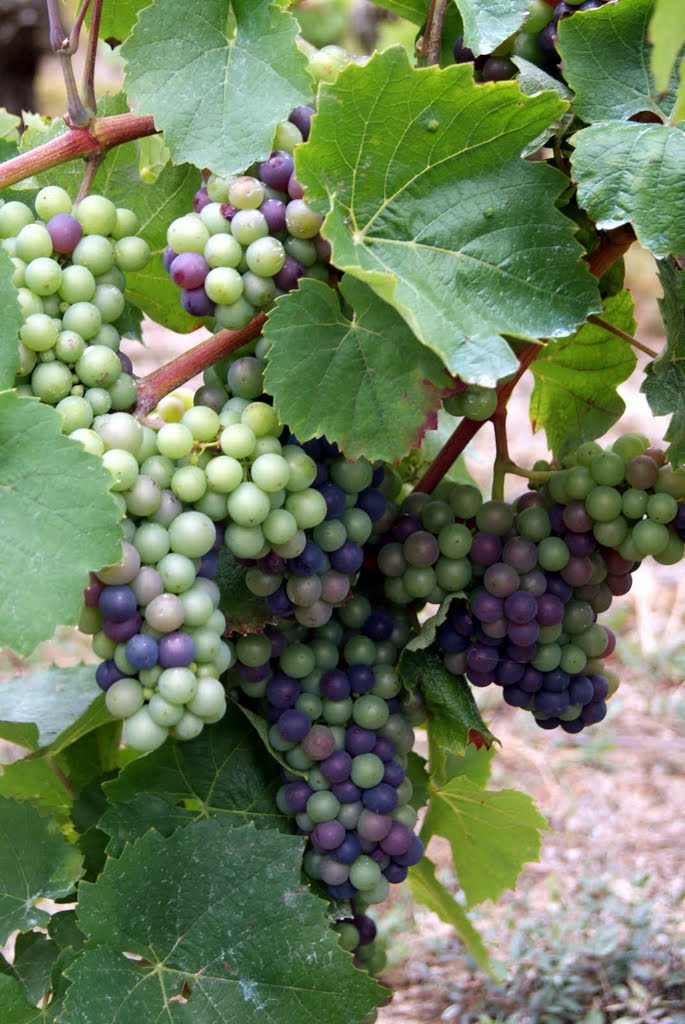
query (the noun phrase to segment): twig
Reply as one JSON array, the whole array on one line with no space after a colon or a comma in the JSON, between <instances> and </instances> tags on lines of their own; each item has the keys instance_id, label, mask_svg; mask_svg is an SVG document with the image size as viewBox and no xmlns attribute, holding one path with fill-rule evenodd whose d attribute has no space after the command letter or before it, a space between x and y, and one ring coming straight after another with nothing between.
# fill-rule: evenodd
<instances>
[{"instance_id":1,"label":"twig","mask_svg":"<svg viewBox=\"0 0 685 1024\"><path fill-rule=\"evenodd\" d=\"M238 349L259 336L267 318L265 313L260 313L245 327L238 331L223 330L192 348L145 377L138 380L138 399L133 412L139 418L143 417L158 404L159 400L213 364L222 357Z\"/></svg>"},{"instance_id":2,"label":"twig","mask_svg":"<svg viewBox=\"0 0 685 1024\"><path fill-rule=\"evenodd\" d=\"M63 787L73 801L78 797L77 791L57 763L55 757L51 755L46 758L49 768L55 777Z\"/></svg>"},{"instance_id":3,"label":"twig","mask_svg":"<svg viewBox=\"0 0 685 1024\"><path fill-rule=\"evenodd\" d=\"M88 41L82 81L82 90L86 107L90 110L91 114L95 115L97 104L94 81L99 32L103 0L92 0L92 7Z\"/></svg>"},{"instance_id":4,"label":"twig","mask_svg":"<svg viewBox=\"0 0 685 1024\"><path fill-rule=\"evenodd\" d=\"M657 358L658 353L646 345L630 334L611 324L600 317L593 314L588 316L588 321L606 330L629 343L633 347L654 358Z\"/></svg>"},{"instance_id":5,"label":"twig","mask_svg":"<svg viewBox=\"0 0 685 1024\"><path fill-rule=\"evenodd\" d=\"M590 271L595 277L600 278L624 255L636 239L633 229L630 225L625 225L603 233L599 244L595 250L590 254L587 260Z\"/></svg>"},{"instance_id":6,"label":"twig","mask_svg":"<svg viewBox=\"0 0 685 1024\"><path fill-rule=\"evenodd\" d=\"M77 51L79 44L82 25L90 5L90 0L81 0L81 4L75 18L69 37L69 43L72 54Z\"/></svg>"},{"instance_id":7,"label":"twig","mask_svg":"<svg viewBox=\"0 0 685 1024\"><path fill-rule=\"evenodd\" d=\"M77 158L104 151L113 146L158 133L151 115L137 116L129 113L97 119L85 127L72 127L56 138L0 164L0 190L35 174Z\"/></svg>"},{"instance_id":8,"label":"twig","mask_svg":"<svg viewBox=\"0 0 685 1024\"><path fill-rule=\"evenodd\" d=\"M93 182L95 175L103 157L103 152L96 152L88 160L82 181L77 195L75 199L75 203L79 203L89 192Z\"/></svg>"},{"instance_id":9,"label":"twig","mask_svg":"<svg viewBox=\"0 0 685 1024\"><path fill-rule=\"evenodd\" d=\"M495 438L496 452L493 474L492 493L492 500L504 501L504 482L507 468L512 462L509 455L506 427L507 415L507 405L498 401L498 405L492 417Z\"/></svg>"},{"instance_id":10,"label":"twig","mask_svg":"<svg viewBox=\"0 0 685 1024\"><path fill-rule=\"evenodd\" d=\"M433 491L474 436L487 421L477 421L463 419L416 485L415 490L428 493ZM500 408L504 408L512 392L541 347L534 343L528 343L518 353L519 367L513 378L498 388L498 405L494 416Z\"/></svg>"},{"instance_id":11,"label":"twig","mask_svg":"<svg viewBox=\"0 0 685 1024\"><path fill-rule=\"evenodd\" d=\"M440 64L441 42L445 13L448 0L431 0L426 23L426 28L422 42L422 65L427 66L434 66Z\"/></svg>"},{"instance_id":12,"label":"twig","mask_svg":"<svg viewBox=\"0 0 685 1024\"><path fill-rule=\"evenodd\" d=\"M51 47L59 59L67 95L67 104L68 118L71 124L76 127L82 127L88 124L92 116L86 109L81 100L75 80L71 57L72 53L70 36L66 31L62 23L59 10L59 0L47 0L47 9L49 24L49 37Z\"/></svg>"}]
</instances>

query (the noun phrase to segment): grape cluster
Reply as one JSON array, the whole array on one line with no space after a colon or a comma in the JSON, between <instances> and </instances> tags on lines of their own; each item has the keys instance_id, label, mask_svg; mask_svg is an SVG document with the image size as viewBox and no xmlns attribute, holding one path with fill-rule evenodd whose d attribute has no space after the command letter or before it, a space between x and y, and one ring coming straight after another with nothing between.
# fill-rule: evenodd
<instances>
[{"instance_id":1,"label":"grape cluster","mask_svg":"<svg viewBox=\"0 0 685 1024\"><path fill-rule=\"evenodd\" d=\"M357 967L365 970L374 975L380 974L387 964L387 958L383 941L378 935L375 923L368 914L360 912L351 917L343 918L338 921L334 927L338 935L338 941L342 948L354 954L354 962Z\"/></svg>"},{"instance_id":2,"label":"grape cluster","mask_svg":"<svg viewBox=\"0 0 685 1024\"><path fill-rule=\"evenodd\" d=\"M373 609L368 599L358 594L336 611L328 623L313 629L292 625L237 639L233 681L243 697L255 701L269 725L268 741L289 767L276 800L281 811L294 818L299 831L310 839L303 866L309 877L324 882L334 899L357 899L356 908L385 900L389 884L403 882L409 867L420 859L423 845L413 832L417 814L410 805L412 786L405 773L407 756L415 741L411 722L423 717L422 709L403 703L396 662L410 635L410 623L400 609Z\"/></svg>"},{"instance_id":3,"label":"grape cluster","mask_svg":"<svg viewBox=\"0 0 685 1024\"><path fill-rule=\"evenodd\" d=\"M416 493L407 498L391 529L377 549L376 565L385 578L385 596L396 603L426 602L439 603L449 594L465 593L451 602L444 622L437 630L437 642L447 668L478 686L499 685L508 704L531 711L542 728L558 727L572 734L605 718L606 700L618 684L600 660L612 654L616 641L611 631L597 623L597 615L608 609L614 596L629 591L633 572L647 554L664 564L675 564L683 555L685 471L667 468L664 455L639 434L626 434L605 452L594 442L580 446L539 491L528 491L512 505L497 501L483 502L479 490L468 485L445 485L438 498Z\"/></svg>"},{"instance_id":4,"label":"grape cluster","mask_svg":"<svg viewBox=\"0 0 685 1024\"><path fill-rule=\"evenodd\" d=\"M89 195L75 205L64 189L50 185L36 193L35 211L22 202L10 201L0 207L0 239L14 266L12 281L18 290L18 300L23 320L19 335L18 393L38 396L41 401L56 406L62 417L62 430L87 444L89 439L85 434L97 416L130 407L136 401L136 387L129 358L119 351L121 335L118 325L125 311L125 273L142 270L150 256L149 245L135 234L140 226L136 215L128 209L118 208L103 196Z\"/></svg>"},{"instance_id":5,"label":"grape cluster","mask_svg":"<svg viewBox=\"0 0 685 1024\"><path fill-rule=\"evenodd\" d=\"M95 673L111 713L124 721L124 739L136 750L154 750L171 733L180 739L193 739L206 723L218 721L226 711L225 691L220 678L234 660L233 647L222 639L227 622L219 609L219 590L213 579L217 571L217 552L223 542L223 531L210 517L184 503L174 490L174 465L157 444L163 432L157 433L124 412L98 417L91 432L101 445L103 462L112 473L112 488L125 514L121 562L94 574L85 593L80 629L93 635L93 650L102 660Z\"/></svg>"},{"instance_id":6,"label":"grape cluster","mask_svg":"<svg viewBox=\"0 0 685 1024\"><path fill-rule=\"evenodd\" d=\"M473 63L477 80L487 82L513 79L518 74L518 68L511 58L518 57L536 65L555 77L559 77L560 56L557 49L558 27L560 21L578 12L596 9L605 5L609 0L559 0L549 3L544 0L531 0L528 15L520 31L505 41L490 54L475 55L464 43L463 36L457 39L453 52L455 63Z\"/></svg>"},{"instance_id":7,"label":"grape cluster","mask_svg":"<svg viewBox=\"0 0 685 1024\"><path fill-rule=\"evenodd\" d=\"M289 120L279 125L276 132L275 149L268 158L257 166L253 174L227 178L211 174L195 196L193 212L175 220L168 228L164 264L173 282L182 289L181 300L183 307L194 316L214 318L216 327L237 330L245 326L260 309L269 309L279 295L295 287L302 276L328 281L329 244L318 234L323 219L304 202L302 188L295 177L292 150L296 144L308 138L313 108L301 105L291 112Z\"/></svg>"},{"instance_id":8,"label":"grape cluster","mask_svg":"<svg viewBox=\"0 0 685 1024\"><path fill-rule=\"evenodd\" d=\"M197 393L195 401L212 403L215 407L199 405L187 416L207 418L208 429L202 436L208 446L192 466L179 471L189 488L174 488L181 498L217 520L226 519L225 542L232 554L248 566L246 585L256 596L264 598L271 614L283 618L294 616L302 625L319 626L329 619L333 607L346 600L363 561L363 548L375 524L386 514L386 500L377 486L383 475L382 467L375 469L365 458L349 463L336 446L321 438L302 444L279 421L268 396L262 395L264 360L256 354L230 359L222 369L226 376L206 375L207 385ZM193 442L189 433L183 430L185 415L180 424L163 427L159 434L163 445L171 434L184 438L184 448L168 452L175 458L189 453Z\"/></svg>"}]
</instances>

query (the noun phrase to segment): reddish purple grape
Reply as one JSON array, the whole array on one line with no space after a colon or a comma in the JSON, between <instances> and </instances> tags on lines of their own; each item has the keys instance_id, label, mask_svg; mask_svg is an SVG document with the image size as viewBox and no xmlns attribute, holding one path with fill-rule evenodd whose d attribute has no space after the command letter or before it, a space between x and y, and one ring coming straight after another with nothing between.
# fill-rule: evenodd
<instances>
[{"instance_id":1,"label":"reddish purple grape","mask_svg":"<svg viewBox=\"0 0 685 1024\"><path fill-rule=\"evenodd\" d=\"M154 668L158 661L159 649L158 644L154 637L147 634L136 634L127 641L125 649L126 660L137 670Z\"/></svg>"},{"instance_id":2,"label":"reddish purple grape","mask_svg":"<svg viewBox=\"0 0 685 1024\"><path fill-rule=\"evenodd\" d=\"M287 191L289 181L294 171L294 162L292 154L286 151L279 150L271 153L270 157L259 165L259 177L266 185L278 191Z\"/></svg>"},{"instance_id":3,"label":"reddish purple grape","mask_svg":"<svg viewBox=\"0 0 685 1024\"><path fill-rule=\"evenodd\" d=\"M291 256L286 255L283 268L273 277L273 279L278 288L285 292L289 291L297 287L299 280L304 276L305 270L301 264Z\"/></svg>"},{"instance_id":4,"label":"reddish purple grape","mask_svg":"<svg viewBox=\"0 0 685 1024\"><path fill-rule=\"evenodd\" d=\"M280 200L276 199L266 199L259 208L260 211L263 215L272 234L278 234L286 230L286 204Z\"/></svg>"},{"instance_id":5,"label":"reddish purple grape","mask_svg":"<svg viewBox=\"0 0 685 1024\"><path fill-rule=\"evenodd\" d=\"M193 289L183 290L181 294L181 303L183 307L190 315L200 317L209 317L214 315L215 305L209 298L203 287L198 287Z\"/></svg>"},{"instance_id":6,"label":"reddish purple grape","mask_svg":"<svg viewBox=\"0 0 685 1024\"><path fill-rule=\"evenodd\" d=\"M188 634L181 631L175 631L159 638L159 663L163 668L180 667L188 666L195 659L196 649L195 640Z\"/></svg>"},{"instance_id":7,"label":"reddish purple grape","mask_svg":"<svg viewBox=\"0 0 685 1024\"><path fill-rule=\"evenodd\" d=\"M203 256L199 253L189 252L178 255L172 262L169 269L169 273L172 280L177 286L183 289L196 289L203 285L210 268Z\"/></svg>"},{"instance_id":8,"label":"reddish purple grape","mask_svg":"<svg viewBox=\"0 0 685 1024\"><path fill-rule=\"evenodd\" d=\"M202 186L195 194L193 198L193 208L195 212L199 214L204 208L212 202L206 187Z\"/></svg>"},{"instance_id":9,"label":"reddish purple grape","mask_svg":"<svg viewBox=\"0 0 685 1024\"><path fill-rule=\"evenodd\" d=\"M289 115L288 120L297 127L302 135L304 141L307 141L310 132L311 120L315 112L311 106L305 105L301 105L293 109Z\"/></svg>"},{"instance_id":10,"label":"reddish purple grape","mask_svg":"<svg viewBox=\"0 0 685 1024\"><path fill-rule=\"evenodd\" d=\"M83 235L83 229L79 221L69 213L57 213L47 221L46 228L51 237L54 251L61 254L71 254Z\"/></svg>"}]
</instances>

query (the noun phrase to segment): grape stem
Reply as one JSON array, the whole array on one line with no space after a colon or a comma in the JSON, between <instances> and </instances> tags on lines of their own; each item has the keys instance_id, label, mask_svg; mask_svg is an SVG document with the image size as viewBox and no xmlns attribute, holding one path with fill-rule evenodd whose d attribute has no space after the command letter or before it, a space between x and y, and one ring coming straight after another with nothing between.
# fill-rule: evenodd
<instances>
[{"instance_id":1,"label":"grape stem","mask_svg":"<svg viewBox=\"0 0 685 1024\"><path fill-rule=\"evenodd\" d=\"M63 787L72 800L77 800L78 793L68 778L57 763L54 756L48 756L46 760L51 771L57 780Z\"/></svg>"},{"instance_id":2,"label":"grape stem","mask_svg":"<svg viewBox=\"0 0 685 1024\"><path fill-rule=\"evenodd\" d=\"M634 348L650 356L654 359L658 356L657 352L646 345L630 334L611 324L600 317L595 315L589 315L588 321L626 341Z\"/></svg>"},{"instance_id":3,"label":"grape stem","mask_svg":"<svg viewBox=\"0 0 685 1024\"><path fill-rule=\"evenodd\" d=\"M34 149L10 159L0 165L0 190L40 172L81 157L87 157L97 152L102 154L111 147L158 133L152 116L127 113L93 120L85 126L72 126L66 132Z\"/></svg>"},{"instance_id":4,"label":"grape stem","mask_svg":"<svg viewBox=\"0 0 685 1024\"><path fill-rule=\"evenodd\" d=\"M91 116L95 115L97 104L95 92L95 68L103 0L92 0L92 7L87 50L82 82L82 90L86 108L90 111Z\"/></svg>"},{"instance_id":5,"label":"grape stem","mask_svg":"<svg viewBox=\"0 0 685 1024\"><path fill-rule=\"evenodd\" d=\"M51 48L59 59L67 96L67 115L70 123L76 127L83 127L90 121L91 115L82 102L77 87L73 70L72 57L73 52L70 35L66 32L60 16L59 7L60 0L47 0L47 10L49 25L49 37Z\"/></svg>"},{"instance_id":6,"label":"grape stem","mask_svg":"<svg viewBox=\"0 0 685 1024\"><path fill-rule=\"evenodd\" d=\"M464 418L421 478L414 489L421 492L431 493L443 478L474 436L488 420L476 421ZM511 380L497 387L498 404L492 419L496 416L500 409L506 409L506 405L512 392L540 349L540 344L528 343L518 352L519 368Z\"/></svg>"},{"instance_id":7,"label":"grape stem","mask_svg":"<svg viewBox=\"0 0 685 1024\"><path fill-rule=\"evenodd\" d=\"M223 330L185 352L143 378L138 379L138 399L132 413L140 419L146 416L158 403L162 398L212 365L220 359L258 337L267 319L265 313L260 313L243 328L238 331Z\"/></svg>"},{"instance_id":8,"label":"grape stem","mask_svg":"<svg viewBox=\"0 0 685 1024\"><path fill-rule=\"evenodd\" d=\"M80 34L84 19L90 6L90 0L82 0L78 10L69 36L70 46L73 54L78 48L80 38Z\"/></svg>"},{"instance_id":9,"label":"grape stem","mask_svg":"<svg viewBox=\"0 0 685 1024\"><path fill-rule=\"evenodd\" d=\"M75 199L75 203L81 202L89 192L93 182L95 175L103 157L102 153L96 152L88 160L82 181L77 195Z\"/></svg>"},{"instance_id":10,"label":"grape stem","mask_svg":"<svg viewBox=\"0 0 685 1024\"><path fill-rule=\"evenodd\" d=\"M430 0L430 4L423 36L417 45L417 64L422 67L439 65L440 61L441 39L446 8L448 0Z\"/></svg>"},{"instance_id":11,"label":"grape stem","mask_svg":"<svg viewBox=\"0 0 685 1024\"><path fill-rule=\"evenodd\" d=\"M506 427L507 417L507 406L498 401L498 405L492 417L494 431L496 452L493 471L492 491L491 496L494 501L504 501L504 483L507 470L512 464L508 448L508 440Z\"/></svg>"},{"instance_id":12,"label":"grape stem","mask_svg":"<svg viewBox=\"0 0 685 1024\"><path fill-rule=\"evenodd\" d=\"M600 278L624 255L636 239L633 229L629 224L601 233L600 242L593 252L589 255L587 261L590 271L595 277Z\"/></svg>"}]
</instances>

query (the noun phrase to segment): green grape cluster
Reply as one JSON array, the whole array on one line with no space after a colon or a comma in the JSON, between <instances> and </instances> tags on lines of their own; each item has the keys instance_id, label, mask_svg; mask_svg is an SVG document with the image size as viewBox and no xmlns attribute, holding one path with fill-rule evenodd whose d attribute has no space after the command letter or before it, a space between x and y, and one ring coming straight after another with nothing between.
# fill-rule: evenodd
<instances>
[{"instance_id":1,"label":"green grape cluster","mask_svg":"<svg viewBox=\"0 0 685 1024\"><path fill-rule=\"evenodd\" d=\"M81 432L90 428L96 416L130 407L137 397L129 359L119 351L121 339L120 325L125 312L125 273L142 270L150 258L149 245L136 234L140 226L136 215L128 209L119 208L103 196L91 195L74 204L64 189L50 185L37 192L33 209L23 202L9 201L0 206L0 240L11 260L22 320L19 336L19 365L16 382L19 394L35 395L42 401L57 407L62 417L63 432L83 438Z\"/></svg>"}]
</instances>

